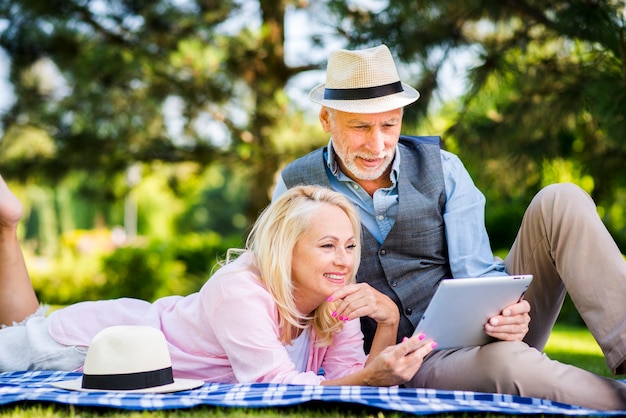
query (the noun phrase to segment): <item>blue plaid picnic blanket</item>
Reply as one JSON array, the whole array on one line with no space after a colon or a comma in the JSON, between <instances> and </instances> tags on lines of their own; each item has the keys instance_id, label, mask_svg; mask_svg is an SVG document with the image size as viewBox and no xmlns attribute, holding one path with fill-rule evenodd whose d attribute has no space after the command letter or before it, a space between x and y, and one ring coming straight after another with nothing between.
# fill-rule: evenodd
<instances>
[{"instance_id":1,"label":"blue plaid picnic blanket","mask_svg":"<svg viewBox=\"0 0 626 418\"><path fill-rule=\"evenodd\" d=\"M50 382L79 378L80 372L30 371L0 373L0 405L26 401L48 402L79 406L97 406L130 410L156 410L190 408L202 405L221 407L264 408L292 406L315 401L355 404L385 410L417 415L461 412L515 414L593 415L601 416L624 415L626 411L597 411L535 398L486 393L388 387L311 386L280 384L226 384L206 383L198 389L167 394L150 394L107 392L85 392L69 391L52 387Z\"/></svg>"}]
</instances>

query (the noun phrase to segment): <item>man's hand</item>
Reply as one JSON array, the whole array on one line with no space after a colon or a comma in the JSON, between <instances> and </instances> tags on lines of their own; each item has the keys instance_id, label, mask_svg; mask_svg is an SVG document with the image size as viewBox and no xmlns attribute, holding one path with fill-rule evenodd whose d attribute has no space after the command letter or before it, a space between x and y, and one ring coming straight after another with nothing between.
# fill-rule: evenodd
<instances>
[{"instance_id":1,"label":"man's hand","mask_svg":"<svg viewBox=\"0 0 626 418\"><path fill-rule=\"evenodd\" d=\"M491 317L485 325L485 331L489 336L506 341L521 341L525 336L529 330L530 316L530 305L525 299L518 302L503 309L502 314Z\"/></svg>"}]
</instances>

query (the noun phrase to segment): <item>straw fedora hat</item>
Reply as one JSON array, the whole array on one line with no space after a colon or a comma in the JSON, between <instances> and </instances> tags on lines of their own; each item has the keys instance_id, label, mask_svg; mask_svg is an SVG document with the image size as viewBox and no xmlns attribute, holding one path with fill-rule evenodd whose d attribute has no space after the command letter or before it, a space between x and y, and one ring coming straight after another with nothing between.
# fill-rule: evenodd
<instances>
[{"instance_id":1,"label":"straw fedora hat","mask_svg":"<svg viewBox=\"0 0 626 418\"><path fill-rule=\"evenodd\" d=\"M167 343L163 334L160 330L147 326L112 326L100 331L94 338L87 352L82 378L51 383L53 386L64 389L80 391L116 391L150 393L164 393L188 390L202 386L204 382L200 380L184 379L174 379Z\"/></svg>"},{"instance_id":2,"label":"straw fedora hat","mask_svg":"<svg viewBox=\"0 0 626 418\"><path fill-rule=\"evenodd\" d=\"M314 102L332 109L353 113L380 113L403 107L416 101L419 97L419 92L413 88L401 82L398 73L395 63L389 49L385 44L372 48L353 51L340 49L331 53L327 62L326 82L315 87L309 92L309 98Z\"/></svg>"}]
</instances>

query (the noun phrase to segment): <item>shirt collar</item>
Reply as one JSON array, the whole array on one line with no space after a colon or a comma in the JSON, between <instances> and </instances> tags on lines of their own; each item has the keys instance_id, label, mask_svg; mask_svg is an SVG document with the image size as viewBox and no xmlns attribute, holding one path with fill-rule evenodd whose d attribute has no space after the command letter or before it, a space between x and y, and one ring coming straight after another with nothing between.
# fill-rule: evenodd
<instances>
[{"instance_id":1,"label":"shirt collar","mask_svg":"<svg viewBox=\"0 0 626 418\"><path fill-rule=\"evenodd\" d=\"M334 149L332 145L332 137L329 141L327 148L326 163L331 172L336 178L340 179L340 174L346 175L341 172ZM390 179L394 187L397 182L401 158L398 148L396 145L395 156L392 162L392 168L390 174Z\"/></svg>"}]
</instances>

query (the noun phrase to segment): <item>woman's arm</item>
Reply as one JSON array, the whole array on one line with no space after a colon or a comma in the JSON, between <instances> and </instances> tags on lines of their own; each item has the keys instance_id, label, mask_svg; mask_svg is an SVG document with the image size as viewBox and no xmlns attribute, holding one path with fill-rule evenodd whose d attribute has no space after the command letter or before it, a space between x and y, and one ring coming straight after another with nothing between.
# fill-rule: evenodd
<instances>
[{"instance_id":1,"label":"woman's arm","mask_svg":"<svg viewBox=\"0 0 626 418\"><path fill-rule=\"evenodd\" d=\"M206 310L204 315L225 360L229 362L236 380L241 383L264 382L318 385L321 378L314 372L302 373L297 370L283 344L280 340L280 331L278 327L278 314L276 305L269 293L248 266L242 263L251 256L247 253L235 261L219 270L210 278L200 292Z\"/></svg>"},{"instance_id":2,"label":"woman's arm","mask_svg":"<svg viewBox=\"0 0 626 418\"><path fill-rule=\"evenodd\" d=\"M366 283L360 283L346 286L335 292L329 299L337 303L336 313L339 318L345 320L357 320L361 317L367 316L377 321L377 327L369 355L363 369L347 375L322 381L321 385L350 385L389 386L405 383L413 377L421 365L424 357L436 347L432 340L424 340L423 336L415 336L395 345L399 320L399 312L396 304L388 297ZM350 342L337 338L334 344L345 344ZM362 334L359 343L362 351Z\"/></svg>"}]
</instances>

